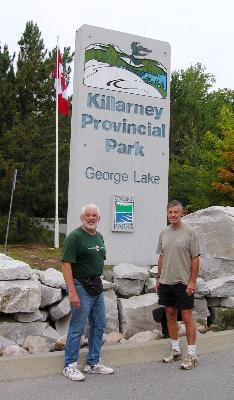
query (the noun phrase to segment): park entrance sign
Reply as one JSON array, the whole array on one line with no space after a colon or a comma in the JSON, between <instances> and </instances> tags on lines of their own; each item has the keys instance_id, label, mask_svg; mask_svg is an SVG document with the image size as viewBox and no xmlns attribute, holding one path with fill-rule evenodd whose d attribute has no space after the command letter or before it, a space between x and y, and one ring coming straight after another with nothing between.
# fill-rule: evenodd
<instances>
[{"instance_id":1,"label":"park entrance sign","mask_svg":"<svg viewBox=\"0 0 234 400\"><path fill-rule=\"evenodd\" d=\"M107 263L114 264L125 262L146 265L155 263L155 250L159 232L166 224L166 208L168 192L168 179L170 76L170 45L164 42L105 29L84 25L77 31L76 38L74 78L73 85L72 120L68 204L68 233L80 224L80 211L83 204L94 203L100 208L101 218L99 229L105 240L107 251Z\"/></svg>"}]
</instances>

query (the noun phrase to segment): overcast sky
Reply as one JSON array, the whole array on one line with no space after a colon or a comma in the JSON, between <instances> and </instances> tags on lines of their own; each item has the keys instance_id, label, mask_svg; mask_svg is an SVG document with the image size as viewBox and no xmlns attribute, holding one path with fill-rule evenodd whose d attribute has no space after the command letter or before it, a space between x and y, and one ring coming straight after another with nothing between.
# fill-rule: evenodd
<instances>
[{"instance_id":1,"label":"overcast sky","mask_svg":"<svg viewBox=\"0 0 234 400\"><path fill-rule=\"evenodd\" d=\"M82 24L88 24L170 42L172 51L172 72L176 69L185 69L191 65L199 62L206 67L207 72L215 75L216 81L214 89L225 88L234 89L234 24L233 20L234 14L234 0L228 0L123 0L91 0L87 1L81 0L8 0L1 2L0 13L1 11L0 37L1 45L7 44L11 53L18 50L17 42L23 33L27 21L32 20L37 23L42 34L46 48L51 49L56 46L56 36L60 37L60 47L69 46L74 50L75 42L75 32Z\"/></svg>"}]
</instances>

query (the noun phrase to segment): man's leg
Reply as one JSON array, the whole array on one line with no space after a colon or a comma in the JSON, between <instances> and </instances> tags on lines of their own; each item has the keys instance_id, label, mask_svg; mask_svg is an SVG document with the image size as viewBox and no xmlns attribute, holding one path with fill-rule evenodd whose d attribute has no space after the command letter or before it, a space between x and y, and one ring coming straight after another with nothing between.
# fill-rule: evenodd
<instances>
[{"instance_id":1,"label":"man's leg","mask_svg":"<svg viewBox=\"0 0 234 400\"><path fill-rule=\"evenodd\" d=\"M89 349L87 360L87 364L84 368L84 372L88 373L103 374L108 375L106 374L111 374L115 371L113 369L102 364L100 356L101 352L102 341L105 327L105 312L104 297L102 293L96 297L92 307L89 316L89 323L90 327L88 343Z\"/></svg>"},{"instance_id":2,"label":"man's leg","mask_svg":"<svg viewBox=\"0 0 234 400\"><path fill-rule=\"evenodd\" d=\"M178 330L177 315L177 311L175 307L166 307L166 311L167 323L169 335L172 340L178 340Z\"/></svg>"},{"instance_id":3,"label":"man's leg","mask_svg":"<svg viewBox=\"0 0 234 400\"><path fill-rule=\"evenodd\" d=\"M175 307L166 307L167 324L168 328L169 335L171 339L171 352L163 357L163 362L167 363L175 361L180 359L181 357L181 350L178 338L178 330L177 315L177 311Z\"/></svg>"},{"instance_id":4,"label":"man's leg","mask_svg":"<svg viewBox=\"0 0 234 400\"><path fill-rule=\"evenodd\" d=\"M186 310L181 310L181 313L183 321L185 325L186 331L186 336L188 344L188 354L183 361L181 365L181 368L186 370L194 368L198 363L198 359L196 355L196 327L192 317L192 309L184 309Z\"/></svg>"},{"instance_id":5,"label":"man's leg","mask_svg":"<svg viewBox=\"0 0 234 400\"><path fill-rule=\"evenodd\" d=\"M100 295L96 296L95 300L92 306L89 316L89 326L90 326L88 342L89 344L89 351L87 359L87 364L92 366L99 363L103 336L105 327L105 312L104 297L102 292Z\"/></svg>"},{"instance_id":6,"label":"man's leg","mask_svg":"<svg viewBox=\"0 0 234 400\"><path fill-rule=\"evenodd\" d=\"M186 331L186 336L188 344L189 345L195 345L196 341L196 327L194 321L192 317L192 309L187 309L185 310L181 310L181 313L183 321L185 325Z\"/></svg>"},{"instance_id":7,"label":"man's leg","mask_svg":"<svg viewBox=\"0 0 234 400\"><path fill-rule=\"evenodd\" d=\"M80 348L80 342L84 329L85 322L89 315L92 304L90 300L91 296L84 290L80 283L76 283L75 285L78 295L80 299L80 308L71 307L71 318L68 331L66 343L65 354L65 367L70 364L77 362L79 354Z\"/></svg>"}]
</instances>

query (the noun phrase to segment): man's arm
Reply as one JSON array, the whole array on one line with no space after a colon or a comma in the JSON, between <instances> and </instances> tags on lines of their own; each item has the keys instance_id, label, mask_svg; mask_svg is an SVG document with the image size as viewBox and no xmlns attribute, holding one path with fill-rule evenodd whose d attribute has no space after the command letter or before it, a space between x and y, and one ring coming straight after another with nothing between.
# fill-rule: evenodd
<instances>
[{"instance_id":1,"label":"man's arm","mask_svg":"<svg viewBox=\"0 0 234 400\"><path fill-rule=\"evenodd\" d=\"M191 276L189 281L187 287L186 291L188 295L192 295L195 292L196 288L196 282L199 270L199 256L195 256L197 257L192 258L191 263Z\"/></svg>"},{"instance_id":2,"label":"man's arm","mask_svg":"<svg viewBox=\"0 0 234 400\"><path fill-rule=\"evenodd\" d=\"M159 281L160 277L163 264L163 257L161 254L158 259L158 271L156 275L156 291L158 295L159 293L160 282Z\"/></svg>"},{"instance_id":3,"label":"man's arm","mask_svg":"<svg viewBox=\"0 0 234 400\"><path fill-rule=\"evenodd\" d=\"M74 307L79 308L80 306L80 300L77 293L74 283L74 282L72 274L72 270L71 263L67 261L64 261L62 264L63 273L64 277L67 287L70 304Z\"/></svg>"}]
</instances>

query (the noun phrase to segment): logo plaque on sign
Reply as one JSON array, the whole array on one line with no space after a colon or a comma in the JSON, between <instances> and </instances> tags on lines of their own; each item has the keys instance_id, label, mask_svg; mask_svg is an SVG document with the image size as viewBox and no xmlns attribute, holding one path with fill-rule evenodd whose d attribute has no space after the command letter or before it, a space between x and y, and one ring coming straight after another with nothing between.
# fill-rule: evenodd
<instances>
[{"instance_id":1,"label":"logo plaque on sign","mask_svg":"<svg viewBox=\"0 0 234 400\"><path fill-rule=\"evenodd\" d=\"M135 207L134 200L134 196L130 195L113 195L113 203L112 208L113 206L112 221L112 231L121 232L133 232L134 230L134 211Z\"/></svg>"}]
</instances>

